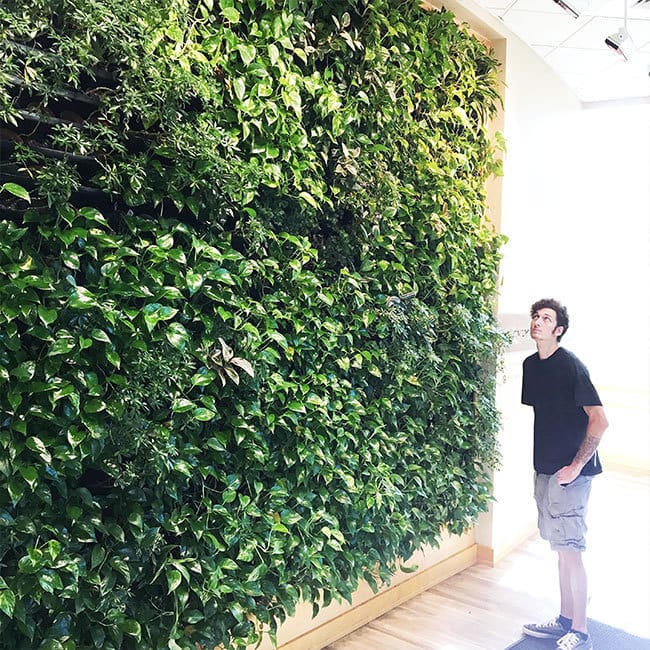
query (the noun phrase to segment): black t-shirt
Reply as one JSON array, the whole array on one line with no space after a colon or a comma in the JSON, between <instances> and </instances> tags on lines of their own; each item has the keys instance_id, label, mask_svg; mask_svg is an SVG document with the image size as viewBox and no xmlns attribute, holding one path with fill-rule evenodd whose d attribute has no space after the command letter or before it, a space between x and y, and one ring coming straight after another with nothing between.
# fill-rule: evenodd
<instances>
[{"instance_id":1,"label":"black t-shirt","mask_svg":"<svg viewBox=\"0 0 650 650\"><path fill-rule=\"evenodd\" d=\"M582 407L603 405L591 381L586 367L574 354L560 347L548 359L540 359L537 352L523 361L522 404L534 406L534 466L537 473L552 474L572 462L585 436L588 420L588 416ZM603 471L596 451L580 473L584 475L595 475Z\"/></svg>"}]
</instances>

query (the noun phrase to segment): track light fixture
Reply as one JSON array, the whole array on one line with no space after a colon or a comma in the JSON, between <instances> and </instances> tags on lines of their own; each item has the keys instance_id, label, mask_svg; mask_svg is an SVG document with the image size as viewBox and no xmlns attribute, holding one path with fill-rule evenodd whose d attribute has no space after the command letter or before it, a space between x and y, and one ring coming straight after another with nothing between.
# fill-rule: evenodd
<instances>
[{"instance_id":1,"label":"track light fixture","mask_svg":"<svg viewBox=\"0 0 650 650\"><path fill-rule=\"evenodd\" d=\"M574 18L578 18L580 14L579 8L576 3L569 0L553 0L557 5Z\"/></svg>"},{"instance_id":2,"label":"track light fixture","mask_svg":"<svg viewBox=\"0 0 650 650\"><path fill-rule=\"evenodd\" d=\"M608 47L618 55L622 57L625 62L629 60L634 49L631 38L625 27L622 27L614 33L606 37L605 42Z\"/></svg>"},{"instance_id":3,"label":"track light fixture","mask_svg":"<svg viewBox=\"0 0 650 650\"><path fill-rule=\"evenodd\" d=\"M605 44L626 62L636 53L636 49L634 45L627 29L627 4L628 0L623 0L624 9L623 12L623 18L624 22L622 27L618 29L615 33L611 34L605 38ZM648 0L638 0L637 5Z\"/></svg>"}]
</instances>

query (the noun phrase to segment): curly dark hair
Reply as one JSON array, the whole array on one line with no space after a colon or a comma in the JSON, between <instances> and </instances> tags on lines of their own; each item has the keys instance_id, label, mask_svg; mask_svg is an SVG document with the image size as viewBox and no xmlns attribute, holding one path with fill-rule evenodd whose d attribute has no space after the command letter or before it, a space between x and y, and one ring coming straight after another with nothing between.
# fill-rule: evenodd
<instances>
[{"instance_id":1,"label":"curly dark hair","mask_svg":"<svg viewBox=\"0 0 650 650\"><path fill-rule=\"evenodd\" d=\"M569 318L567 308L558 301L550 298L542 299L535 302L531 307L530 315L533 317L535 313L541 309L546 308L554 310L556 314L557 326L563 327L563 330L561 334L557 336L558 343L560 341L568 329L569 325Z\"/></svg>"}]
</instances>

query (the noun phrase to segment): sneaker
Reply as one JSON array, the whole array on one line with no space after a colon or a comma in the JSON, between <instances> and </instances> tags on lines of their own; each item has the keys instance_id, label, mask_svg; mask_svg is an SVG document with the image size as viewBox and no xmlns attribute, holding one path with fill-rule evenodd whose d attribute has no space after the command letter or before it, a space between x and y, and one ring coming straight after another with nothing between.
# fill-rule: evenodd
<instances>
[{"instance_id":1,"label":"sneaker","mask_svg":"<svg viewBox=\"0 0 650 650\"><path fill-rule=\"evenodd\" d=\"M569 631L557 641L557 650L593 650L593 645L589 635L586 640L581 637L574 631Z\"/></svg>"},{"instance_id":2,"label":"sneaker","mask_svg":"<svg viewBox=\"0 0 650 650\"><path fill-rule=\"evenodd\" d=\"M549 621L538 624L527 624L523 626L523 634L533 637L547 639L559 639L563 637L567 634L568 630L562 626L557 617Z\"/></svg>"}]
</instances>

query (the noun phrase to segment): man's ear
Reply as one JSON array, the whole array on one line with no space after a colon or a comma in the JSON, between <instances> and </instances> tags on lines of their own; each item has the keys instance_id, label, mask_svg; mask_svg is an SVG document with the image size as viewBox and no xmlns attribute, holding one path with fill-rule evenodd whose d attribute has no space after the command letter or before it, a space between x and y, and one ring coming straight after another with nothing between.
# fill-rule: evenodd
<instances>
[{"instance_id":1,"label":"man's ear","mask_svg":"<svg viewBox=\"0 0 650 650\"><path fill-rule=\"evenodd\" d=\"M561 336L564 332L564 326L556 326L556 327L553 332L556 336L557 337Z\"/></svg>"}]
</instances>

